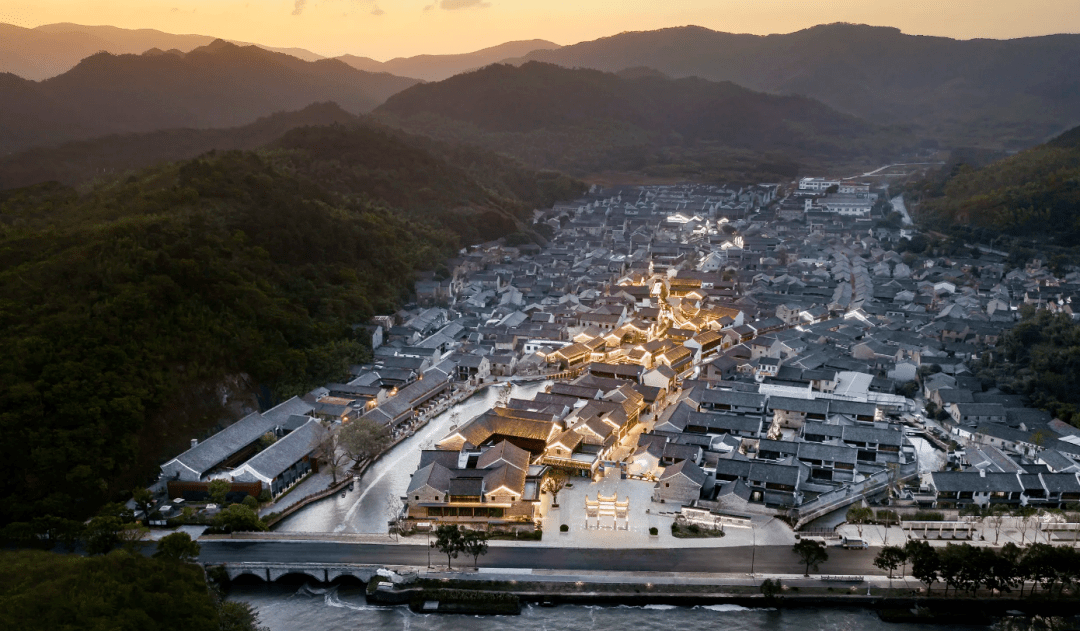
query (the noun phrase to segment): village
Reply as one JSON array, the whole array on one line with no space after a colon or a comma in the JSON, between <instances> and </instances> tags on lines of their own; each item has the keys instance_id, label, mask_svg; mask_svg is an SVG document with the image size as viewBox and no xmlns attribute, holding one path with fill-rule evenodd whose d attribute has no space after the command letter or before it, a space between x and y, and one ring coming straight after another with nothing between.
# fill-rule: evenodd
<instances>
[{"instance_id":1,"label":"village","mask_svg":"<svg viewBox=\"0 0 1080 631\"><path fill-rule=\"evenodd\" d=\"M422 452L393 525L401 532L429 531L435 524L456 523L493 532L638 532L744 529L778 519L796 530L829 532L851 506L887 507L893 511L1064 508L1080 501L1080 431L975 378L972 367L1018 319L1021 305L1067 312L1079 277L1057 278L1038 261L1007 272L1006 256L984 246L978 258L931 257L895 248L917 234L898 198L895 211L884 190L859 181L806 178L788 185L595 187L583 199L535 212L534 226L554 236L545 246L492 244L470 248L416 284L416 304L366 324L374 362L353 367L351 381L328 385L241 420L161 466L168 498L198 498L213 478L228 478L234 492L276 499L317 468L319 436L353 422L375 423L400 440L423 421L479 389L506 383L542 382L544 388L528 400L501 394L493 407L461 422ZM256 447L268 432L278 438L268 446Z\"/></svg>"}]
</instances>

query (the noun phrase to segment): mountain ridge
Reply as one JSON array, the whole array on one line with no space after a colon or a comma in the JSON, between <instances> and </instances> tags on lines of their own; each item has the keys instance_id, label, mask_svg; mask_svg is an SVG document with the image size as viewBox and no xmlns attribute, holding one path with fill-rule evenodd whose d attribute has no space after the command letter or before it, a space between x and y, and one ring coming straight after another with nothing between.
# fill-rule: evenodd
<instances>
[{"instance_id":1,"label":"mountain ridge","mask_svg":"<svg viewBox=\"0 0 1080 631\"><path fill-rule=\"evenodd\" d=\"M335 57L358 69L375 72L379 71L429 81L439 81L459 73L476 69L498 62L509 56L513 57L537 50L544 50L558 48L558 44L543 39L512 41L468 53L435 55L429 54L394 58L382 63L371 58L349 55Z\"/></svg>"},{"instance_id":2,"label":"mountain ridge","mask_svg":"<svg viewBox=\"0 0 1080 631\"><path fill-rule=\"evenodd\" d=\"M816 26L787 34L758 35L726 33L696 26L629 32L546 51L535 51L505 63L536 61L615 72L641 65L675 77L697 76L714 81L730 81L754 90L778 94L802 94L838 109L881 124L912 124L955 145L996 143L1017 149L1045 140L1060 129L1080 123L1080 81L1073 75L1080 64L1080 35L1066 34L1004 40L957 40L943 37L906 35L896 28L841 23Z\"/></svg>"},{"instance_id":3,"label":"mountain ridge","mask_svg":"<svg viewBox=\"0 0 1080 631\"><path fill-rule=\"evenodd\" d=\"M218 38L214 36L191 34L173 34L154 29L127 29L106 25L82 25L71 23L56 23L27 28L0 22L0 72L11 72L27 79L38 81L62 74L76 65L84 58L101 51L117 54L140 54L152 48L167 50L174 48L186 52L210 43ZM289 47L276 47L234 40L225 40L241 46L254 45L269 51L283 53L308 61L326 58L303 48Z\"/></svg>"},{"instance_id":4,"label":"mountain ridge","mask_svg":"<svg viewBox=\"0 0 1080 631\"><path fill-rule=\"evenodd\" d=\"M578 175L605 170L607 160L626 166L677 162L694 155L708 157L728 150L773 151L852 156L879 150L874 140L884 129L805 97L761 94L729 82L713 82L694 77L671 79L652 73L634 73L631 79L591 69L570 69L548 63L528 62L520 66L496 64L435 83L418 84L388 98L372 115L409 131L457 141L467 141L514 156L538 168L556 168ZM893 134L898 147L905 140Z\"/></svg>"},{"instance_id":5,"label":"mountain ridge","mask_svg":"<svg viewBox=\"0 0 1080 631\"><path fill-rule=\"evenodd\" d=\"M332 58L309 62L252 46L241 47L220 39L182 55L114 55L103 52L92 55L64 74L37 83L9 75L0 86L0 154L119 133L130 133L182 127L207 128L240 126L276 112L298 110L317 102L334 101L350 112L367 112L392 94L415 84L417 80L387 74L360 71Z\"/></svg>"}]
</instances>

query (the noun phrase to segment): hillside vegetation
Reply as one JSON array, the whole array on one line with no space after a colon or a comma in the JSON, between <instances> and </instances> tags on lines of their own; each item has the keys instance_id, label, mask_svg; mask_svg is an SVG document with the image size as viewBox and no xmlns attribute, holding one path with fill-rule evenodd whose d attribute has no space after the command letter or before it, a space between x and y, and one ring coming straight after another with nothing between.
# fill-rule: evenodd
<instances>
[{"instance_id":1,"label":"hillside vegetation","mask_svg":"<svg viewBox=\"0 0 1080 631\"><path fill-rule=\"evenodd\" d=\"M331 126L294 129L271 148L258 152L214 152L189 161L164 165L80 192L54 183L0 193L0 430L5 439L0 446L0 524L42 515L79 517L155 472L156 465L226 415L219 409L176 419L191 392L241 375L276 400L345 376L349 364L366 358L368 351L352 328L375 314L393 310L407 297L415 271L431 268L466 242L505 235L533 208L582 191L580 182L529 172L490 155L448 148L370 127ZM468 156L485 179L470 174ZM456 155L461 162L449 163L442 156Z\"/></svg>"},{"instance_id":2,"label":"hillside vegetation","mask_svg":"<svg viewBox=\"0 0 1080 631\"><path fill-rule=\"evenodd\" d=\"M189 159L212 150L253 150L269 144L291 129L304 126L359 123L358 117L345 111L335 103L316 103L296 112L279 113L264 117L246 126L208 129L170 129L140 133L118 134L66 143L52 147L39 147L0 157L0 190L15 188L51 181L73 186L96 179L106 180L128 171L137 170L164 162Z\"/></svg>"},{"instance_id":3,"label":"hillside vegetation","mask_svg":"<svg viewBox=\"0 0 1080 631\"><path fill-rule=\"evenodd\" d=\"M696 76L715 81L730 81L751 89L780 94L800 94L875 123L910 125L922 135L956 146L977 145L1012 149L1030 146L1080 122L1080 35L1066 34L1003 40L981 39L964 40L903 34L899 29L851 24L820 25L793 33L764 36L718 32L695 26L625 33L550 50L537 50L512 62L539 61L575 68L589 68L612 72L639 66L651 67L673 77Z\"/></svg>"},{"instance_id":4,"label":"hillside vegetation","mask_svg":"<svg viewBox=\"0 0 1080 631\"><path fill-rule=\"evenodd\" d=\"M1036 406L1049 412L1056 417L1080 427L1080 418L1076 410L1080 402L1080 390L1075 386L1080 378L1080 325L1074 323L1068 315L1051 313L1046 310L1025 312L1022 321L1005 335L997 346L996 352L986 354L978 367L980 377L993 382L1005 391L1027 395Z\"/></svg>"},{"instance_id":5,"label":"hillside vegetation","mask_svg":"<svg viewBox=\"0 0 1080 631\"><path fill-rule=\"evenodd\" d=\"M252 46L242 47L219 40L185 54L154 51L140 55L114 55L104 52L90 56L65 73L39 83L0 73L0 154L119 133L145 132L165 129L243 126L275 112L299 110L313 103L332 101L354 114L369 111L392 94L418 82L413 79L357 70L340 61L327 59L310 62Z\"/></svg>"},{"instance_id":6,"label":"hillside vegetation","mask_svg":"<svg viewBox=\"0 0 1080 631\"><path fill-rule=\"evenodd\" d=\"M374 114L391 124L433 136L471 142L518 157L531 165L583 173L607 170L648 170L681 174L706 172L735 157L753 155L760 162L792 163L796 159L849 159L875 157L902 146L898 136L854 117L837 112L811 99L759 94L730 83L716 83L694 78L671 80L655 73L638 73L628 78L591 70L572 70L549 64L529 63L522 66L494 65L436 83L416 85L391 97Z\"/></svg>"},{"instance_id":7,"label":"hillside vegetation","mask_svg":"<svg viewBox=\"0 0 1080 631\"><path fill-rule=\"evenodd\" d=\"M33 550L0 551L0 627L8 629L53 631L81 629L94 630L180 629L190 631L258 631L257 618L246 604L226 601L209 588L202 569L196 564L153 558L122 550L103 556L90 557Z\"/></svg>"},{"instance_id":8,"label":"hillside vegetation","mask_svg":"<svg viewBox=\"0 0 1080 631\"><path fill-rule=\"evenodd\" d=\"M920 219L936 227L968 226L985 229L1011 237L1025 237L1063 247L1080 246L1080 128L1076 128L1047 143L979 167L972 167L962 161L952 161L941 173L918 186L915 192L921 197L918 209Z\"/></svg>"}]
</instances>

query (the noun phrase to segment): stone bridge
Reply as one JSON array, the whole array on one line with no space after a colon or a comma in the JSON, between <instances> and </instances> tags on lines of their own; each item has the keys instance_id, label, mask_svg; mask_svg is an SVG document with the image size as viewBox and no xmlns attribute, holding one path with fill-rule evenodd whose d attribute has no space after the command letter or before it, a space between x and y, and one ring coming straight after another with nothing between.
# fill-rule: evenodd
<instances>
[{"instance_id":1,"label":"stone bridge","mask_svg":"<svg viewBox=\"0 0 1080 631\"><path fill-rule=\"evenodd\" d=\"M329 583L343 576L350 576L366 583L381 570L382 575L389 577L393 583L415 580L415 573L401 575L390 572L378 565L334 564L318 563L270 563L248 562L233 562L223 564L230 580L234 580L243 575L249 575L257 577L268 582L273 582L289 574L305 575L319 582Z\"/></svg>"}]
</instances>

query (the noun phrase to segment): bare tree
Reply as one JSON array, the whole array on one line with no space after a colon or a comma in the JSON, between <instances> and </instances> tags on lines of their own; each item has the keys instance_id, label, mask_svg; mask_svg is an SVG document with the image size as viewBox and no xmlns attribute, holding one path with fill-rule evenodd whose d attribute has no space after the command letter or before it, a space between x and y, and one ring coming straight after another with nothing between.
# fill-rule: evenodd
<instances>
[{"instance_id":1,"label":"bare tree","mask_svg":"<svg viewBox=\"0 0 1080 631\"><path fill-rule=\"evenodd\" d=\"M569 476L564 470L558 469L551 469L546 476L542 485L542 490L552 494L553 498L552 506L557 508L558 504L557 495L565 487L569 480Z\"/></svg>"},{"instance_id":2,"label":"bare tree","mask_svg":"<svg viewBox=\"0 0 1080 631\"><path fill-rule=\"evenodd\" d=\"M992 513L985 518L986 523L993 529L995 536L994 545L998 545L1000 534L1004 521L1004 515L999 511L992 509Z\"/></svg>"},{"instance_id":3,"label":"bare tree","mask_svg":"<svg viewBox=\"0 0 1080 631\"><path fill-rule=\"evenodd\" d=\"M391 492L388 495L388 500L385 509L385 513L388 519L388 530L389 534L393 535L396 541L400 532L400 520L404 505L399 496Z\"/></svg>"},{"instance_id":4,"label":"bare tree","mask_svg":"<svg viewBox=\"0 0 1080 631\"><path fill-rule=\"evenodd\" d=\"M497 396L496 403L496 407L506 407L510 402L512 390L512 386L510 383L506 383L500 390Z\"/></svg>"},{"instance_id":5,"label":"bare tree","mask_svg":"<svg viewBox=\"0 0 1080 631\"><path fill-rule=\"evenodd\" d=\"M326 426L327 431L316 442L314 450L315 455L332 475L332 485L336 485L339 474L343 473L345 464L350 457L341 447L339 434L336 428Z\"/></svg>"},{"instance_id":6,"label":"bare tree","mask_svg":"<svg viewBox=\"0 0 1080 631\"><path fill-rule=\"evenodd\" d=\"M387 427L369 419L359 418L344 425L338 430L340 447L353 462L357 466L376 457L384 451L390 443L390 433Z\"/></svg>"},{"instance_id":7,"label":"bare tree","mask_svg":"<svg viewBox=\"0 0 1080 631\"><path fill-rule=\"evenodd\" d=\"M873 510L868 507L853 506L846 512L846 521L851 524L855 524L860 539L863 539L863 525L869 522L873 517Z\"/></svg>"},{"instance_id":8,"label":"bare tree","mask_svg":"<svg viewBox=\"0 0 1080 631\"><path fill-rule=\"evenodd\" d=\"M1036 513L1035 509L1028 507L1023 507L1018 510L1017 513L1019 520L1017 526L1021 533L1022 536L1021 547L1026 543L1026 536L1034 521Z\"/></svg>"}]
</instances>

